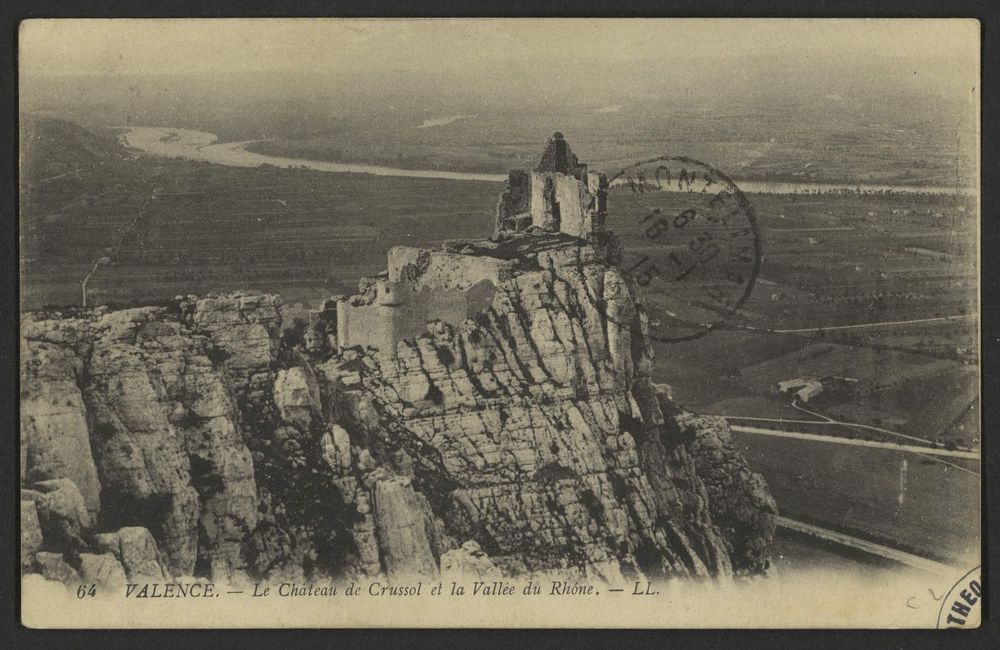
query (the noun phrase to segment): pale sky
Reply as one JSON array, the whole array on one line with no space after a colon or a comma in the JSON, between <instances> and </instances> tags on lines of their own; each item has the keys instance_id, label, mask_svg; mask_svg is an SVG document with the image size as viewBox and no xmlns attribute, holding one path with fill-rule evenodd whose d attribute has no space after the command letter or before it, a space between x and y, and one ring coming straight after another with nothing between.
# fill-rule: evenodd
<instances>
[{"instance_id":1,"label":"pale sky","mask_svg":"<svg viewBox=\"0 0 1000 650\"><path fill-rule=\"evenodd\" d=\"M965 70L979 70L979 23L968 19L861 19L857 20L711 19L308 19L101 19L97 20L45 19L25 21L20 29L20 59L22 72L46 74L218 73L275 70L317 71L484 67L518 61L599 59L618 62L633 59L714 59L731 64L743 56L776 57L902 57L915 63L928 60L955 62Z\"/></svg>"}]
</instances>

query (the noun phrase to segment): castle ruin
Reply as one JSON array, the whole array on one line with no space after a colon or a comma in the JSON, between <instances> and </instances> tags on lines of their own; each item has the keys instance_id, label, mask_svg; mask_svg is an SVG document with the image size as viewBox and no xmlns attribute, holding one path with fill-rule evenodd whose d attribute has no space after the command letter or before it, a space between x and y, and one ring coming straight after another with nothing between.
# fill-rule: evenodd
<instances>
[{"instance_id":1,"label":"castle ruin","mask_svg":"<svg viewBox=\"0 0 1000 650\"><path fill-rule=\"evenodd\" d=\"M579 162L561 133L556 131L549 140L539 165L531 172L519 169L510 171L507 182L498 202L494 236L527 231L533 227L545 232L561 232L575 237L586 238L605 230L607 183L606 175L587 171L587 165Z\"/></svg>"},{"instance_id":2,"label":"castle ruin","mask_svg":"<svg viewBox=\"0 0 1000 650\"><path fill-rule=\"evenodd\" d=\"M398 246L388 251L387 271L375 277L362 280L359 294L337 301L337 345L342 350L356 346L373 348L395 358L397 345L401 340L421 335L429 321L438 320L456 325L490 308L497 286L513 277L517 263L505 248L505 244L539 236L580 238L590 244L612 263L616 261L613 251L617 241L605 228L607 181L605 175L587 171L587 165L579 162L561 133L556 132L549 140L539 164L532 172L512 169L498 203L493 237L488 241L447 243L442 251Z\"/></svg>"},{"instance_id":3,"label":"castle ruin","mask_svg":"<svg viewBox=\"0 0 1000 650\"><path fill-rule=\"evenodd\" d=\"M363 280L360 294L339 301L337 305L337 345L341 350L355 346L372 347L389 356L394 356L398 341L425 333L427 321L438 320L458 324L491 306L496 287L511 276L514 262L488 257L463 255L443 250L430 250L399 246L388 250L388 271L377 278Z\"/></svg>"}]
</instances>

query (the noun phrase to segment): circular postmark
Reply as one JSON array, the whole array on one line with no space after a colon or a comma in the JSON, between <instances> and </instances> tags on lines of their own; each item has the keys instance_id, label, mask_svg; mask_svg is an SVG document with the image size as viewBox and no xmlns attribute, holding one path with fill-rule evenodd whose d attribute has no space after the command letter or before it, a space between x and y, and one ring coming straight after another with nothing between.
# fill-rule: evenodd
<instances>
[{"instance_id":1,"label":"circular postmark","mask_svg":"<svg viewBox=\"0 0 1000 650\"><path fill-rule=\"evenodd\" d=\"M951 588L942 600L937 619L937 629L969 629L979 627L982 613L982 592L981 567L977 566L961 577Z\"/></svg>"},{"instance_id":2,"label":"circular postmark","mask_svg":"<svg viewBox=\"0 0 1000 650\"><path fill-rule=\"evenodd\" d=\"M698 338L718 328L747 302L755 286L763 260L763 247L759 227L750 201L731 179L710 165L687 157L661 156L626 167L609 179L608 201L613 207L614 222L610 225L622 242L621 269L643 288L643 302L649 318L649 337L662 342L680 342Z\"/></svg>"}]
</instances>

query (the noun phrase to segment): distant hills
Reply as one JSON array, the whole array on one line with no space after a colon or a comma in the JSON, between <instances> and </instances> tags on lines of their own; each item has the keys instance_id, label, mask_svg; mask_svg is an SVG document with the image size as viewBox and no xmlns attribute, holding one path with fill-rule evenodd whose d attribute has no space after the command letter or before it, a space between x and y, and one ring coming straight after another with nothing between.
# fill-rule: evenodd
<instances>
[{"instance_id":1,"label":"distant hills","mask_svg":"<svg viewBox=\"0 0 1000 650\"><path fill-rule=\"evenodd\" d=\"M20 153L23 177L28 182L39 181L103 163L120 161L128 156L127 150L110 135L99 134L65 120L21 114Z\"/></svg>"}]
</instances>

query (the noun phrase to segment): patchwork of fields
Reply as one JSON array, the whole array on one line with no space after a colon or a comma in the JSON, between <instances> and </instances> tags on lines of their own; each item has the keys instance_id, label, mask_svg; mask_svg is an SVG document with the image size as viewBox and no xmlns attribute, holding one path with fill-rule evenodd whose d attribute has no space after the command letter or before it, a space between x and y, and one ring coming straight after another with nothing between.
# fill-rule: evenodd
<instances>
[{"instance_id":1,"label":"patchwork of fields","mask_svg":"<svg viewBox=\"0 0 1000 650\"><path fill-rule=\"evenodd\" d=\"M811 417L790 407L792 396L778 393L777 382L799 378L839 378L840 386L814 397L809 408L835 419L888 428L941 444L976 448L979 440L976 216L972 204L948 196L903 194L861 195L843 193L823 195L750 195L763 237L764 258L754 291L738 313L713 332L696 340L657 345L656 379L674 386L674 398L694 409L717 414L800 419ZM616 211L608 219L627 246L664 260L667 255L644 235L642 216L654 207L669 215L680 214L693 200L681 193L633 195L622 190L608 200ZM717 319L706 298L711 288L708 280L689 277L682 281L655 279L645 290L654 319L675 313L687 322L711 322ZM907 250L916 241L943 254L931 257Z\"/></svg>"},{"instance_id":2,"label":"patchwork of fields","mask_svg":"<svg viewBox=\"0 0 1000 650\"><path fill-rule=\"evenodd\" d=\"M124 304L169 298L176 294L251 289L281 294L286 300L317 303L330 295L355 291L358 279L384 269L386 250L396 245L434 246L449 238L487 235L492 229L496 184L425 179L383 178L358 174L338 174L269 168L238 169L185 161L141 159L133 162L134 183L99 196L100 185L84 194L92 199L70 203L82 190L54 183L27 190L22 225L23 306L28 308L79 303L81 281L104 249L125 236L119 256L91 280L89 292L91 302ZM144 192L158 197L147 205L141 221L126 234L123 230L143 204Z\"/></svg>"}]
</instances>

